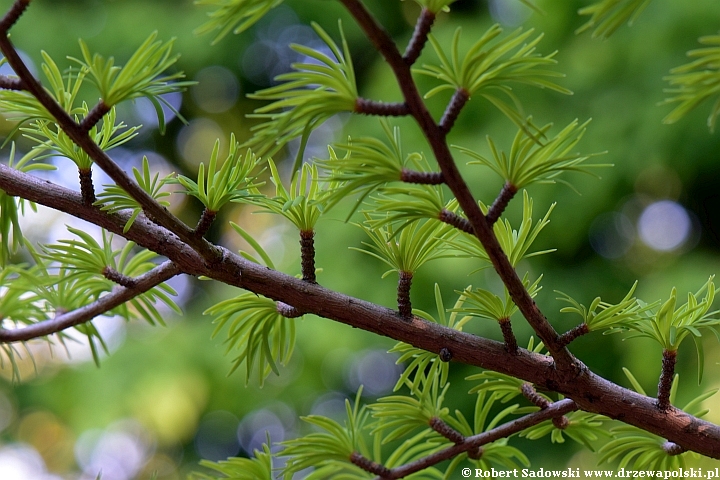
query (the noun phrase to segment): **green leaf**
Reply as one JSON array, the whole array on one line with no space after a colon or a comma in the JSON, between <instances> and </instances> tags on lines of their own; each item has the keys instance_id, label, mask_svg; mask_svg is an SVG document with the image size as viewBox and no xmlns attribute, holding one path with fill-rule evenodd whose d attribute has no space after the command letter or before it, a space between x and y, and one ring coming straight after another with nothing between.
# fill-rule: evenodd
<instances>
[{"instance_id":1,"label":"green leaf","mask_svg":"<svg viewBox=\"0 0 720 480\"><path fill-rule=\"evenodd\" d=\"M97 53L91 54L90 49L84 41L80 41L82 60L70 57L70 59L78 63L87 74L87 78L97 87L105 104L110 107L127 100L145 97L156 103L162 101L161 96L168 93L181 91L195 82L176 80L184 78L184 73L178 72L169 74L165 72L176 63L178 56L171 53L174 39L167 42L156 41L157 32L153 32L138 48L123 67L115 66L113 56L106 59ZM165 128L161 118L161 130Z\"/></svg>"},{"instance_id":2,"label":"green leaf","mask_svg":"<svg viewBox=\"0 0 720 480\"><path fill-rule=\"evenodd\" d=\"M649 4L651 0L601 0L581 9L577 12L581 15L590 15L591 17L585 24L576 30L578 34L590 29L594 29L592 36L606 39L612 35L622 24L626 22L631 25Z\"/></svg>"},{"instance_id":3,"label":"green leaf","mask_svg":"<svg viewBox=\"0 0 720 480\"><path fill-rule=\"evenodd\" d=\"M712 98L716 98L720 92L720 51L718 47L720 43L720 35L700 37L699 42L707 47L689 51L687 55L693 59L690 63L675 68L670 71L670 75L665 77L672 88L664 90L671 95L662 104L679 103L663 120L664 123L673 123L677 121L702 103ZM710 132L714 131L717 118L720 113L720 98L717 98L708 117L707 122Z\"/></svg>"},{"instance_id":4,"label":"green leaf","mask_svg":"<svg viewBox=\"0 0 720 480\"><path fill-rule=\"evenodd\" d=\"M488 136L487 141L492 153L492 158L487 158L469 149L461 147L455 147L461 152L475 159L468 164L487 166L496 173L506 182L518 189L537 182L544 183L555 183L557 177L565 172L571 171L589 173L592 168L607 167L612 166L607 164L584 164L593 155L584 155L570 152L581 139L589 122L579 124L576 119L554 137L548 140L542 139L552 126L552 123L538 129L540 139L529 135L524 129L520 129L516 135L509 154L499 151L492 139ZM531 124L531 117L526 121Z\"/></svg>"},{"instance_id":5,"label":"green leaf","mask_svg":"<svg viewBox=\"0 0 720 480\"><path fill-rule=\"evenodd\" d=\"M279 375L277 364L285 365L289 360L293 352L295 340L295 319L288 319L279 314L275 301L248 292L217 304L206 310L203 314L216 316L214 322L217 326L213 334L214 338L223 328L228 327L228 336L225 342L227 353L236 349L241 352L234 360L230 374L244 363L246 368L246 384L248 383L255 367L261 386L271 371Z\"/></svg>"},{"instance_id":6,"label":"green leaf","mask_svg":"<svg viewBox=\"0 0 720 480\"><path fill-rule=\"evenodd\" d=\"M215 143L208 166L207 179L205 173L205 163L199 165L197 182L180 174L174 182L182 185L186 189L183 193L198 198L209 212L217 213L223 206L232 201L243 201L257 194L256 187L262 184L256 182L260 172L253 172L261 163L259 158L248 148L243 156L240 145L235 139L234 134L231 134L230 149L221 166L218 165L219 159L220 143L218 139Z\"/></svg>"},{"instance_id":7,"label":"green leaf","mask_svg":"<svg viewBox=\"0 0 720 480\"><path fill-rule=\"evenodd\" d=\"M139 214L142 212L142 208L135 199L128 194L123 188L113 184L114 185L104 185L105 189L103 192L97 195L97 200L94 205L100 206L101 210L111 213L115 213L129 208L133 213L126 223L123 229L123 233L127 232L130 228ZM169 191L163 191L163 187L169 183L173 183L174 174L169 174L160 180L158 172L153 176L151 176L148 159L144 155L142 165L142 172L133 166L133 175L137 183L145 192L162 206L166 207L170 206L170 202L162 199L171 195Z\"/></svg>"},{"instance_id":8,"label":"green leaf","mask_svg":"<svg viewBox=\"0 0 720 480\"><path fill-rule=\"evenodd\" d=\"M281 4L284 0L195 0L196 5L217 7L207 14L211 19L193 31L197 35L202 35L219 30L211 44L216 44L230 32L237 34L246 30L264 16L267 12Z\"/></svg>"},{"instance_id":9,"label":"green leaf","mask_svg":"<svg viewBox=\"0 0 720 480\"><path fill-rule=\"evenodd\" d=\"M536 47L544 36L540 35L531 40L534 31L531 29L524 32L520 28L498 40L503 31L499 25L495 24L486 31L470 48L464 55L460 55L460 46L461 28L456 29L450 50L450 60L438 41L430 34L429 39L440 61L440 65L430 65L424 64L422 68L416 69L417 73L433 77L441 81L441 85L430 90L425 96L430 97L444 90L465 90L470 96L476 93L486 94L494 89L499 89L506 93L510 92L509 84L516 83L542 88L548 88L567 95L572 92L546 79L562 77L560 73L544 69L555 64L554 53L544 56L536 53ZM518 110L511 110L509 118L516 122L519 115Z\"/></svg>"},{"instance_id":10,"label":"green leaf","mask_svg":"<svg viewBox=\"0 0 720 480\"><path fill-rule=\"evenodd\" d=\"M313 23L313 28L330 49L335 59L308 47L293 45L293 50L312 59L314 63L293 64L294 72L279 75L276 79L281 84L249 95L250 98L273 102L255 110L255 114L250 116L264 121L253 128L254 136L246 144L254 149L260 155L272 155L283 147L288 141L311 131L335 114L344 111L354 111L356 100L358 96L354 70L348 46L340 23L339 28L341 36L342 50L319 25Z\"/></svg>"}]
</instances>

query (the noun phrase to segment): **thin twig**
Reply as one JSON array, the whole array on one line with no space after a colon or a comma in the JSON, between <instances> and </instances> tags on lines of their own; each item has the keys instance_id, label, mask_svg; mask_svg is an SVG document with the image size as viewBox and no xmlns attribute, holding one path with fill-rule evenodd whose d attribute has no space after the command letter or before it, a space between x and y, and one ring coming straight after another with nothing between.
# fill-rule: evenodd
<instances>
[{"instance_id":1,"label":"thin twig","mask_svg":"<svg viewBox=\"0 0 720 480\"><path fill-rule=\"evenodd\" d=\"M517 187L509 183L505 183L502 188L500 193L491 206L486 216L487 222L492 226L500 217L509 203L517 192Z\"/></svg>"},{"instance_id":2,"label":"thin twig","mask_svg":"<svg viewBox=\"0 0 720 480\"><path fill-rule=\"evenodd\" d=\"M390 475L385 475L374 480L393 480L402 478L450 459L502 438L505 438L549 419L566 414L578 408L574 401L567 399L554 403L546 409L527 415L506 423L486 432L465 438L463 442L404 465L390 470Z\"/></svg>"},{"instance_id":3,"label":"thin twig","mask_svg":"<svg viewBox=\"0 0 720 480\"><path fill-rule=\"evenodd\" d=\"M585 322L574 327L566 332L560 336L559 343L564 346L569 344L577 338L590 332L588 325Z\"/></svg>"},{"instance_id":4,"label":"thin twig","mask_svg":"<svg viewBox=\"0 0 720 480\"><path fill-rule=\"evenodd\" d=\"M389 103L371 100L360 97L356 101L354 112L359 114L383 116L405 116L410 113L406 103Z\"/></svg>"},{"instance_id":5,"label":"thin twig","mask_svg":"<svg viewBox=\"0 0 720 480\"><path fill-rule=\"evenodd\" d=\"M92 171L90 167L86 169L79 169L78 172L79 174L80 190L83 200L86 205L91 205L95 203L96 199L94 187L92 177Z\"/></svg>"},{"instance_id":6,"label":"thin twig","mask_svg":"<svg viewBox=\"0 0 720 480\"><path fill-rule=\"evenodd\" d=\"M20 91L25 89L22 80L4 75L0 75L0 89Z\"/></svg>"},{"instance_id":7,"label":"thin twig","mask_svg":"<svg viewBox=\"0 0 720 480\"><path fill-rule=\"evenodd\" d=\"M104 103L101 99L93 108L93 109L89 111L87 116L81 121L80 125L80 129L85 132L89 132L103 117L106 114L112 109Z\"/></svg>"},{"instance_id":8,"label":"thin twig","mask_svg":"<svg viewBox=\"0 0 720 480\"><path fill-rule=\"evenodd\" d=\"M200 218L194 230L194 234L199 237L203 237L207 233L215 219L217 214L217 212L204 208Z\"/></svg>"},{"instance_id":9,"label":"thin twig","mask_svg":"<svg viewBox=\"0 0 720 480\"><path fill-rule=\"evenodd\" d=\"M87 322L113 309L146 292L180 273L179 268L171 261L167 261L135 279L136 283L134 287L130 288L118 286L111 292L92 303L67 313L58 315L52 319L40 322L19 329L0 329L0 343L6 343L27 341L36 338L57 333L68 328Z\"/></svg>"},{"instance_id":10,"label":"thin twig","mask_svg":"<svg viewBox=\"0 0 720 480\"><path fill-rule=\"evenodd\" d=\"M315 253L314 238L315 233L314 230L310 230L306 231L304 230L300 232L301 260L301 268L303 280L310 283L316 283Z\"/></svg>"},{"instance_id":11,"label":"thin twig","mask_svg":"<svg viewBox=\"0 0 720 480\"><path fill-rule=\"evenodd\" d=\"M411 285L412 285L413 273L411 272L401 270L398 272L399 276L397 291L397 303L400 316L407 319L412 317L412 306L410 297Z\"/></svg>"},{"instance_id":12,"label":"thin twig","mask_svg":"<svg viewBox=\"0 0 720 480\"><path fill-rule=\"evenodd\" d=\"M518 350L518 346L516 338L513 332L510 318L503 318L498 322L501 329L504 341L505 346L508 352L515 354Z\"/></svg>"},{"instance_id":13,"label":"thin twig","mask_svg":"<svg viewBox=\"0 0 720 480\"><path fill-rule=\"evenodd\" d=\"M16 0L13 4L9 10L0 22L0 36L6 37L8 31L17 21L23 13L28 6L31 0Z\"/></svg>"},{"instance_id":14,"label":"thin twig","mask_svg":"<svg viewBox=\"0 0 720 480\"><path fill-rule=\"evenodd\" d=\"M465 441L465 437L459 432L448 425L448 424L438 417L434 417L430 420L429 424L432 429L455 444L460 444Z\"/></svg>"},{"instance_id":15,"label":"thin twig","mask_svg":"<svg viewBox=\"0 0 720 480\"><path fill-rule=\"evenodd\" d=\"M135 288L137 285L137 279L123 274L113 268L109 267L105 267L102 272L103 276L108 279L124 287L129 288Z\"/></svg>"},{"instance_id":16,"label":"thin twig","mask_svg":"<svg viewBox=\"0 0 720 480\"><path fill-rule=\"evenodd\" d=\"M355 465L370 473L377 475L383 479L390 478L390 470L386 467L365 457L358 452L353 452L350 457L350 461Z\"/></svg>"},{"instance_id":17,"label":"thin twig","mask_svg":"<svg viewBox=\"0 0 720 480\"><path fill-rule=\"evenodd\" d=\"M447 106L439 125L440 130L445 134L449 133L453 129L454 124L463 108L470 98L469 92L463 88L459 88L454 94Z\"/></svg>"},{"instance_id":18,"label":"thin twig","mask_svg":"<svg viewBox=\"0 0 720 480\"><path fill-rule=\"evenodd\" d=\"M419 57L427 41L428 36L436 17L435 13L432 12L426 8L423 8L417 20L413 34L404 54L403 59L408 66L413 65Z\"/></svg>"},{"instance_id":19,"label":"thin twig","mask_svg":"<svg viewBox=\"0 0 720 480\"><path fill-rule=\"evenodd\" d=\"M439 220L450 225L451 225L460 230L471 235L474 235L474 231L471 224L467 219L456 214L455 213L445 209L442 209L438 217Z\"/></svg>"},{"instance_id":20,"label":"thin twig","mask_svg":"<svg viewBox=\"0 0 720 480\"><path fill-rule=\"evenodd\" d=\"M433 185L438 185L444 183L442 172L422 172L402 168L400 180L407 183Z\"/></svg>"},{"instance_id":21,"label":"thin twig","mask_svg":"<svg viewBox=\"0 0 720 480\"><path fill-rule=\"evenodd\" d=\"M659 380L657 405L660 410L667 410L670 405L670 397L677 356L677 351L663 349L662 358L662 368L661 375Z\"/></svg>"}]
</instances>

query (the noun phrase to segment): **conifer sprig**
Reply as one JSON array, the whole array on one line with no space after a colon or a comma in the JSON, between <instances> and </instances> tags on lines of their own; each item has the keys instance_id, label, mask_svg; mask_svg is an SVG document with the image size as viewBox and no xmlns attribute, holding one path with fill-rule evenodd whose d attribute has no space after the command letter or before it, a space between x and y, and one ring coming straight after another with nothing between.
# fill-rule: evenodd
<instances>
[{"instance_id":1,"label":"conifer sprig","mask_svg":"<svg viewBox=\"0 0 720 480\"><path fill-rule=\"evenodd\" d=\"M705 101L718 96L720 92L720 53L718 49L720 42L720 35L710 35L699 38L699 42L706 47L689 51L687 55L694 60L689 63L672 69L669 76L665 77L671 87L665 91L672 95L662 103L680 103L663 119L663 123L674 123ZM720 99L717 99L713 105L707 121L710 132L714 131L718 115L720 115Z\"/></svg>"},{"instance_id":2,"label":"conifer sprig","mask_svg":"<svg viewBox=\"0 0 720 480\"><path fill-rule=\"evenodd\" d=\"M355 110L358 95L354 69L347 42L340 23L341 47L318 25L313 22L313 28L331 51L332 57L306 46L292 45L293 50L306 57L309 62L293 64L294 72L279 75L276 79L281 84L249 95L253 99L271 101L271 103L257 109L252 117L263 120L263 123L253 127L254 137L246 144L251 147L260 155L271 155L280 149L293 138L309 136L310 132L336 113Z\"/></svg>"},{"instance_id":3,"label":"conifer sprig","mask_svg":"<svg viewBox=\"0 0 720 480\"><path fill-rule=\"evenodd\" d=\"M443 83L427 92L424 97L429 98L442 91L448 90L465 92L468 98L477 92L492 103L521 128L527 129L524 117L515 106L521 104L508 85L512 83L519 83L541 88L548 88L567 95L572 92L547 79L561 77L562 74L546 68L555 64L554 54L543 56L536 53L536 47L542 39L542 34L532 39L533 29L523 32L519 28L502 39L495 41L503 32L502 28L496 24L489 28L464 56L459 53L461 29L457 29L453 38L449 58L438 40L431 35L430 41L440 61L440 65L423 65L417 72L428 76L435 77ZM496 95L495 90L503 93L511 100L512 106Z\"/></svg>"},{"instance_id":4,"label":"conifer sprig","mask_svg":"<svg viewBox=\"0 0 720 480\"><path fill-rule=\"evenodd\" d=\"M224 38L230 32L237 34L246 30L259 20L268 12L281 4L284 0L195 0L195 5L216 7L216 9L206 14L211 18L206 23L197 28L193 33L201 35L219 30L216 35L212 43L215 44Z\"/></svg>"}]
</instances>

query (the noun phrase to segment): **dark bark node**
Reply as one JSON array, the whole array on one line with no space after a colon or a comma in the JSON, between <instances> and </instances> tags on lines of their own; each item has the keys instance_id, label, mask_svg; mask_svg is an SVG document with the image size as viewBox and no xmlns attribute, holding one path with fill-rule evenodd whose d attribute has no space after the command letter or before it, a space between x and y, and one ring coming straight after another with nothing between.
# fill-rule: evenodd
<instances>
[{"instance_id":1,"label":"dark bark node","mask_svg":"<svg viewBox=\"0 0 720 480\"><path fill-rule=\"evenodd\" d=\"M93 109L89 111L87 116L83 119L80 125L81 130L87 133L100 121L105 114L109 112L111 108L108 106L101 100Z\"/></svg>"},{"instance_id":2,"label":"dark bark node","mask_svg":"<svg viewBox=\"0 0 720 480\"><path fill-rule=\"evenodd\" d=\"M124 287L129 288L134 288L137 284L137 280L133 278L123 274L114 269L110 267L105 267L102 272L103 276L108 279Z\"/></svg>"},{"instance_id":3,"label":"dark bark node","mask_svg":"<svg viewBox=\"0 0 720 480\"><path fill-rule=\"evenodd\" d=\"M353 452L350 457L350 461L357 466L368 472L378 476L387 478L391 476L392 472L386 467L365 457L357 452Z\"/></svg>"},{"instance_id":4,"label":"dark bark node","mask_svg":"<svg viewBox=\"0 0 720 480\"><path fill-rule=\"evenodd\" d=\"M433 417L430 421L429 424L431 428L444 437L456 444L460 444L465 441L465 437L457 431L451 427L441 419L437 417Z\"/></svg>"},{"instance_id":5,"label":"dark bark node","mask_svg":"<svg viewBox=\"0 0 720 480\"><path fill-rule=\"evenodd\" d=\"M439 124L441 131L445 134L449 133L452 129L456 120L464 106L470 98L470 93L466 90L461 88L456 91L447 107Z\"/></svg>"},{"instance_id":6,"label":"dark bark node","mask_svg":"<svg viewBox=\"0 0 720 480\"><path fill-rule=\"evenodd\" d=\"M510 353L517 353L518 349L518 346L516 338L513 332L511 322L509 318L504 319L500 319L499 323L502 333L506 350Z\"/></svg>"},{"instance_id":7,"label":"dark bark node","mask_svg":"<svg viewBox=\"0 0 720 480\"><path fill-rule=\"evenodd\" d=\"M207 233L218 213L205 208L200 218L196 227L195 226L194 234L200 237L204 236Z\"/></svg>"},{"instance_id":8,"label":"dark bark node","mask_svg":"<svg viewBox=\"0 0 720 480\"><path fill-rule=\"evenodd\" d=\"M367 115L388 116L404 116L409 115L410 111L406 103L393 103L383 102L357 97L355 105L355 113Z\"/></svg>"},{"instance_id":9,"label":"dark bark node","mask_svg":"<svg viewBox=\"0 0 720 480\"><path fill-rule=\"evenodd\" d=\"M410 296L411 285L413 276L412 272L399 271L399 278L397 290L397 297L398 311L403 318L412 318L412 308Z\"/></svg>"},{"instance_id":10,"label":"dark bark node","mask_svg":"<svg viewBox=\"0 0 720 480\"><path fill-rule=\"evenodd\" d=\"M517 192L517 188L513 185L509 183L505 183L500 193L490 208L486 216L487 222L492 226L500 217L509 203Z\"/></svg>"},{"instance_id":11,"label":"dark bark node","mask_svg":"<svg viewBox=\"0 0 720 480\"><path fill-rule=\"evenodd\" d=\"M401 181L408 183L418 184L437 185L444 183L443 174L440 172L421 172L407 169L403 169L401 173Z\"/></svg>"},{"instance_id":12,"label":"dark bark node","mask_svg":"<svg viewBox=\"0 0 720 480\"><path fill-rule=\"evenodd\" d=\"M674 373L677 355L678 352L664 349L663 351L662 370L658 386L658 394L657 405L660 410L667 410L670 406L670 395Z\"/></svg>"},{"instance_id":13,"label":"dark bark node","mask_svg":"<svg viewBox=\"0 0 720 480\"><path fill-rule=\"evenodd\" d=\"M444 209L439 213L438 219L443 222L453 226L458 229L464 232L469 234L474 235L474 231L470 222L466 219L448 210Z\"/></svg>"},{"instance_id":14,"label":"dark bark node","mask_svg":"<svg viewBox=\"0 0 720 480\"><path fill-rule=\"evenodd\" d=\"M417 22L411 39L403 56L404 62L409 66L414 64L419 57L427 41L428 36L436 17L434 13L425 8L423 8Z\"/></svg>"},{"instance_id":15,"label":"dark bark node","mask_svg":"<svg viewBox=\"0 0 720 480\"><path fill-rule=\"evenodd\" d=\"M6 33L17 21L24 12L28 6L31 0L16 0L10 9L0 22L0 32Z\"/></svg>"},{"instance_id":16,"label":"dark bark node","mask_svg":"<svg viewBox=\"0 0 720 480\"><path fill-rule=\"evenodd\" d=\"M579 337L586 334L590 331L586 323L583 323L571 329L566 332L559 337L559 344L562 346L566 346Z\"/></svg>"},{"instance_id":17,"label":"dark bark node","mask_svg":"<svg viewBox=\"0 0 720 480\"><path fill-rule=\"evenodd\" d=\"M302 231L300 233L301 257L301 267L303 280L312 283L316 283L315 266L314 230Z\"/></svg>"},{"instance_id":18,"label":"dark bark node","mask_svg":"<svg viewBox=\"0 0 720 480\"><path fill-rule=\"evenodd\" d=\"M91 167L87 169L79 169L79 175L80 187L83 203L88 206L93 204L96 200L93 182L92 179L92 172Z\"/></svg>"}]
</instances>

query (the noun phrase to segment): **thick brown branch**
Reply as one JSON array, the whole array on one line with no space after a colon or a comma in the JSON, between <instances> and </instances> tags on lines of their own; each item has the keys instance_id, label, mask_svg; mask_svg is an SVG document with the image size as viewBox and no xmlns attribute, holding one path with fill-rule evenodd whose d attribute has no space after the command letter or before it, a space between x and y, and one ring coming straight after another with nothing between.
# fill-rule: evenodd
<instances>
[{"instance_id":1,"label":"thick brown branch","mask_svg":"<svg viewBox=\"0 0 720 480\"><path fill-rule=\"evenodd\" d=\"M391 480L403 478L413 473L420 471L457 456L465 452L473 451L477 454L478 447L512 435L549 419L563 415L577 409L577 405L571 399L565 399L551 405L547 408L506 423L486 432L465 438L463 442L455 445L402 466L390 470L390 475L383 476L375 480L391 479Z\"/></svg>"},{"instance_id":2,"label":"thick brown branch","mask_svg":"<svg viewBox=\"0 0 720 480\"><path fill-rule=\"evenodd\" d=\"M24 90L24 86L22 81L18 78L15 78L4 75L0 75L0 89L13 90L19 91L20 90Z\"/></svg>"},{"instance_id":3,"label":"thick brown branch","mask_svg":"<svg viewBox=\"0 0 720 480\"><path fill-rule=\"evenodd\" d=\"M410 344L417 348L438 354L444 349L450 351L455 361L506 374L532 383L542 389L558 392L575 401L580 409L619 420L660 436L685 448L713 458L720 458L720 427L695 417L671 406L665 411L658 410L655 400L619 386L596 375L579 362L576 369L559 369L550 357L519 349L516 355L509 354L502 344L414 317L406 321L399 321L396 311L336 292L251 262L220 246L220 260L210 261L199 255L176 235L140 216L123 236L175 262L183 272L195 275L204 275L229 285L239 287L295 307L302 311ZM86 206L78 193L0 164L0 188L8 193L75 216L119 234L130 216L130 211L111 215L94 206ZM28 340L48 333L40 333L23 338ZM550 408L568 401L564 400Z\"/></svg>"},{"instance_id":4,"label":"thick brown branch","mask_svg":"<svg viewBox=\"0 0 720 480\"><path fill-rule=\"evenodd\" d=\"M113 291L90 304L70 312L61 314L51 319L18 329L0 329L0 343L5 343L25 341L59 332L68 328L87 322L100 315L121 305L180 273L179 269L172 261L168 261L135 279L135 285L131 288L120 286L116 287Z\"/></svg>"},{"instance_id":5,"label":"thick brown branch","mask_svg":"<svg viewBox=\"0 0 720 480\"><path fill-rule=\"evenodd\" d=\"M301 265L302 277L305 282L316 283L315 253L314 240L314 230L300 231L301 259Z\"/></svg>"},{"instance_id":6,"label":"thick brown branch","mask_svg":"<svg viewBox=\"0 0 720 480\"><path fill-rule=\"evenodd\" d=\"M16 0L10 9L3 18L0 22L0 36L4 37L7 35L7 31L13 26L24 12L28 6L31 0Z\"/></svg>"},{"instance_id":7,"label":"thick brown branch","mask_svg":"<svg viewBox=\"0 0 720 480\"><path fill-rule=\"evenodd\" d=\"M501 329L503 337L506 350L510 353L516 353L518 349L518 346L516 338L513 332L511 322L509 318L504 318L499 321L499 325Z\"/></svg>"},{"instance_id":8,"label":"thick brown branch","mask_svg":"<svg viewBox=\"0 0 720 480\"><path fill-rule=\"evenodd\" d=\"M582 323L562 334L559 339L559 345L565 346L569 344L577 338L590 332L588 325L586 323Z\"/></svg>"},{"instance_id":9,"label":"thick brown branch","mask_svg":"<svg viewBox=\"0 0 720 480\"><path fill-rule=\"evenodd\" d=\"M661 375L659 380L657 405L660 410L667 410L670 406L670 397L677 356L677 352L675 351L663 349L663 354Z\"/></svg>"},{"instance_id":10,"label":"thick brown branch","mask_svg":"<svg viewBox=\"0 0 720 480\"><path fill-rule=\"evenodd\" d=\"M443 177L441 172L423 172L405 169L402 169L401 176L401 181L408 183L432 185L438 185L444 183Z\"/></svg>"},{"instance_id":11,"label":"thick brown branch","mask_svg":"<svg viewBox=\"0 0 720 480\"><path fill-rule=\"evenodd\" d=\"M513 185L509 183L505 183L500 193L488 211L486 216L487 222L492 226L500 217L509 203L517 192L517 188Z\"/></svg>"},{"instance_id":12,"label":"thick brown branch","mask_svg":"<svg viewBox=\"0 0 720 480\"><path fill-rule=\"evenodd\" d=\"M371 100L360 97L356 101L354 112L359 114L383 116L405 116L410 113L406 103L389 103Z\"/></svg>"},{"instance_id":13,"label":"thick brown branch","mask_svg":"<svg viewBox=\"0 0 720 480\"><path fill-rule=\"evenodd\" d=\"M112 109L104 103L101 99L82 121L80 124L80 129L86 133L90 131L102 118L106 114Z\"/></svg>"},{"instance_id":14,"label":"thick brown branch","mask_svg":"<svg viewBox=\"0 0 720 480\"><path fill-rule=\"evenodd\" d=\"M459 171L446 141L446 131L437 124L428 110L418 90L408 66L400 55L394 42L386 30L378 24L360 0L340 0L356 20L371 42L385 59L395 74L399 86L411 113L418 123L429 143L444 177L446 185L450 188L467 218L475 234L482 244L490 259L516 305L543 342L559 366L569 371L580 369L580 362L571 355L569 351L558 343L558 334L540 311L507 258L484 215Z\"/></svg>"},{"instance_id":15,"label":"thick brown branch","mask_svg":"<svg viewBox=\"0 0 720 480\"><path fill-rule=\"evenodd\" d=\"M470 98L470 94L467 90L460 88L454 94L446 109L440 122L439 127L443 134L449 133L453 129L454 124L463 108Z\"/></svg>"},{"instance_id":16,"label":"thick brown branch","mask_svg":"<svg viewBox=\"0 0 720 480\"><path fill-rule=\"evenodd\" d=\"M113 268L109 267L105 267L102 272L103 276L108 279L124 287L129 288L135 288L137 285L137 279L130 277L119 272Z\"/></svg>"},{"instance_id":17,"label":"thick brown branch","mask_svg":"<svg viewBox=\"0 0 720 480\"><path fill-rule=\"evenodd\" d=\"M460 230L471 235L474 235L474 231L470 222L466 219L448 210L442 209L438 217L439 220L450 225L451 225Z\"/></svg>"},{"instance_id":18,"label":"thick brown branch","mask_svg":"<svg viewBox=\"0 0 720 480\"><path fill-rule=\"evenodd\" d=\"M435 13L432 12L426 8L423 8L420 15L417 20L415 28L411 39L402 58L408 66L413 65L419 57L427 41L428 36L436 17Z\"/></svg>"}]
</instances>

